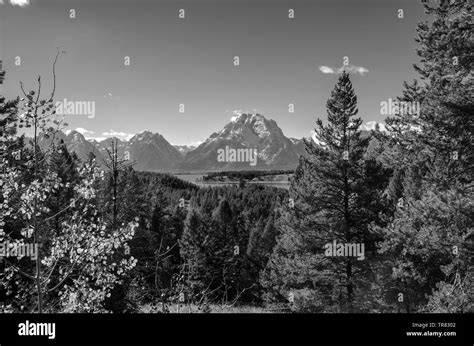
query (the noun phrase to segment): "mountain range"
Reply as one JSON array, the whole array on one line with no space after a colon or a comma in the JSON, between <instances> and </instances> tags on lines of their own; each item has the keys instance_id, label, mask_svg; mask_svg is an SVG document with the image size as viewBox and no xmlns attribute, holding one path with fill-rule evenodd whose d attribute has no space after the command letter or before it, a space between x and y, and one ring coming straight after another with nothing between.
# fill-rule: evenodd
<instances>
[{"instance_id":1,"label":"mountain range","mask_svg":"<svg viewBox=\"0 0 474 346\"><path fill-rule=\"evenodd\" d=\"M210 135L204 142L197 146L172 145L160 134L147 131L139 132L127 141L116 138L108 138L100 142L92 139L88 140L80 133L76 131L58 132L53 139L40 138L40 146L44 148L50 145L52 141L57 144L62 141L70 152L74 151L80 159L84 159L92 152L96 156L97 162L101 163L108 155L106 150L111 148L113 142L116 143L119 157L128 158L134 164L134 168L141 171L182 172L196 172L226 170L277 169L296 169L300 155L305 153L303 139L287 138L275 121L267 118L260 114L241 114L232 119L223 129ZM366 123L365 131L377 128L376 124ZM251 164L248 154L256 153L255 164Z\"/></svg>"}]
</instances>

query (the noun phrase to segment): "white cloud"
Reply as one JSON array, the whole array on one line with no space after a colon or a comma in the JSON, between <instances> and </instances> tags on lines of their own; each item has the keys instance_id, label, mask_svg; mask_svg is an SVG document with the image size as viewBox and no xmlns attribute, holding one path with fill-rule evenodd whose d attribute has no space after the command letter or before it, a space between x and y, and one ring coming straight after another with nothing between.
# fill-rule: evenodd
<instances>
[{"instance_id":1,"label":"white cloud","mask_svg":"<svg viewBox=\"0 0 474 346\"><path fill-rule=\"evenodd\" d=\"M205 141L200 140L199 141L193 142L190 143L189 146L197 147L203 143Z\"/></svg>"},{"instance_id":2,"label":"white cloud","mask_svg":"<svg viewBox=\"0 0 474 346\"><path fill-rule=\"evenodd\" d=\"M85 136L87 135L91 135L95 133L92 131L87 130L83 128L77 128L74 130L80 133Z\"/></svg>"},{"instance_id":3,"label":"white cloud","mask_svg":"<svg viewBox=\"0 0 474 346\"><path fill-rule=\"evenodd\" d=\"M334 72L333 68L326 66L319 66L319 69L322 73L327 74L333 74Z\"/></svg>"},{"instance_id":4,"label":"white cloud","mask_svg":"<svg viewBox=\"0 0 474 346\"><path fill-rule=\"evenodd\" d=\"M90 131L84 128L79 127L79 128L74 129L74 131L75 131L83 135L85 139L89 140L92 139L98 139L94 136L94 132L92 131ZM69 135L73 130L70 129L66 130L63 132L67 135Z\"/></svg>"},{"instance_id":5,"label":"white cloud","mask_svg":"<svg viewBox=\"0 0 474 346\"><path fill-rule=\"evenodd\" d=\"M14 6L17 6L24 7L30 4L30 0L10 0L10 4Z\"/></svg>"},{"instance_id":6,"label":"white cloud","mask_svg":"<svg viewBox=\"0 0 474 346\"><path fill-rule=\"evenodd\" d=\"M134 134L130 134L123 132L119 132L112 130L107 131L109 132L103 132L102 135L108 137L116 137L123 140L127 140L127 141L134 136Z\"/></svg>"},{"instance_id":7,"label":"white cloud","mask_svg":"<svg viewBox=\"0 0 474 346\"><path fill-rule=\"evenodd\" d=\"M200 141L191 142L188 144L179 144L169 143L173 146L184 147L193 147L193 148L197 147L205 141L200 140Z\"/></svg>"},{"instance_id":8,"label":"white cloud","mask_svg":"<svg viewBox=\"0 0 474 346\"><path fill-rule=\"evenodd\" d=\"M364 74L369 72L370 71L366 68L361 66L348 65L350 66L343 66L339 68L338 69L326 66L319 66L319 69L322 73L327 74L340 74L344 72L342 71L345 71L351 74L357 74L364 75Z\"/></svg>"},{"instance_id":9,"label":"white cloud","mask_svg":"<svg viewBox=\"0 0 474 346\"><path fill-rule=\"evenodd\" d=\"M368 69L364 67L360 67L352 65L348 65L350 66L344 66L338 69L338 72L339 74L345 71L352 74L358 74L363 75L369 71Z\"/></svg>"}]
</instances>

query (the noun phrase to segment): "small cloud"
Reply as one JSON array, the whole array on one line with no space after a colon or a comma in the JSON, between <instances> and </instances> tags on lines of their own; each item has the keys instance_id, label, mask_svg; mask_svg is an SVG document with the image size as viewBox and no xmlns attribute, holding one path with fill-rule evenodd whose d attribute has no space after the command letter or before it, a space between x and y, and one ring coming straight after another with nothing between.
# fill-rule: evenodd
<instances>
[{"instance_id":1,"label":"small cloud","mask_svg":"<svg viewBox=\"0 0 474 346\"><path fill-rule=\"evenodd\" d=\"M119 132L112 130L107 131L109 132L103 132L102 135L108 137L116 137L120 139L128 141L130 139L134 136L134 134L130 134L123 132Z\"/></svg>"},{"instance_id":2,"label":"small cloud","mask_svg":"<svg viewBox=\"0 0 474 346\"><path fill-rule=\"evenodd\" d=\"M322 73L327 74L340 74L344 72L345 71L351 74L359 74L363 76L364 75L370 71L366 68L361 66L348 65L350 66L343 66L339 68L334 68L326 66L320 66L319 69Z\"/></svg>"},{"instance_id":3,"label":"small cloud","mask_svg":"<svg viewBox=\"0 0 474 346\"><path fill-rule=\"evenodd\" d=\"M184 147L195 148L197 147L205 141L194 141L196 142L191 142L187 144L179 144L169 143L173 146L180 147Z\"/></svg>"},{"instance_id":4,"label":"small cloud","mask_svg":"<svg viewBox=\"0 0 474 346\"><path fill-rule=\"evenodd\" d=\"M334 69L330 67L326 66L319 66L319 70L323 73L326 74L332 74L334 73Z\"/></svg>"},{"instance_id":5,"label":"small cloud","mask_svg":"<svg viewBox=\"0 0 474 346\"><path fill-rule=\"evenodd\" d=\"M74 130L80 133L85 136L87 135L91 135L95 133L92 131L87 130L83 128L77 128Z\"/></svg>"},{"instance_id":6,"label":"small cloud","mask_svg":"<svg viewBox=\"0 0 474 346\"><path fill-rule=\"evenodd\" d=\"M352 74L358 74L363 75L369 71L368 69L364 67L360 67L352 65L348 65L350 66L344 66L338 69L338 72L339 74L345 71Z\"/></svg>"},{"instance_id":7,"label":"small cloud","mask_svg":"<svg viewBox=\"0 0 474 346\"><path fill-rule=\"evenodd\" d=\"M30 4L30 0L10 0L10 4L14 6L18 6L23 7L28 6Z\"/></svg>"},{"instance_id":8,"label":"small cloud","mask_svg":"<svg viewBox=\"0 0 474 346\"><path fill-rule=\"evenodd\" d=\"M188 145L192 147L197 147L203 143L205 141L200 140L200 141L192 142Z\"/></svg>"},{"instance_id":9,"label":"small cloud","mask_svg":"<svg viewBox=\"0 0 474 346\"><path fill-rule=\"evenodd\" d=\"M74 130L75 131L83 135L85 139L89 140L92 139L98 139L94 136L94 132L80 127L75 129ZM69 135L73 130L70 129L66 130L63 132L67 135Z\"/></svg>"}]
</instances>

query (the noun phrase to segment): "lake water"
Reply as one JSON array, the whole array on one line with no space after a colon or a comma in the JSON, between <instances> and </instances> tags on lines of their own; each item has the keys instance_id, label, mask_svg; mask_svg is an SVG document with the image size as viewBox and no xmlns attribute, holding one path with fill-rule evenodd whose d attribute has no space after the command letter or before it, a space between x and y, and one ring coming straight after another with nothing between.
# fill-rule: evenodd
<instances>
[{"instance_id":1,"label":"lake water","mask_svg":"<svg viewBox=\"0 0 474 346\"><path fill-rule=\"evenodd\" d=\"M215 181L203 181L203 177L207 174L172 174L178 178L195 184L199 186L207 187L208 186L212 187L230 185L238 185L240 181L225 181L221 182ZM260 184L280 188L289 189L289 182L287 178L286 180L272 181L247 181L246 184Z\"/></svg>"}]
</instances>

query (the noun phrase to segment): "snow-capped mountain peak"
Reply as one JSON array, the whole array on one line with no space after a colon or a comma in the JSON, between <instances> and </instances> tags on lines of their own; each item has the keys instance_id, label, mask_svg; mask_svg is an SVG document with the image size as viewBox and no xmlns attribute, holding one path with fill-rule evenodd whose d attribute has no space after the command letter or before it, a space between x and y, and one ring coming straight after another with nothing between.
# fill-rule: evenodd
<instances>
[{"instance_id":1,"label":"snow-capped mountain peak","mask_svg":"<svg viewBox=\"0 0 474 346\"><path fill-rule=\"evenodd\" d=\"M194 150L188 153L183 163L183 167L187 169L218 169L223 168L227 169L242 168L249 165L244 163L230 163L217 161L217 151L227 148L236 149L251 149L257 151L258 162L256 166L265 167L291 167L296 166L300 154L302 154L302 146L300 142L293 141L286 137L275 121L267 118L259 113L240 113L234 112L235 116L221 130L210 135L208 139Z\"/></svg>"}]
</instances>

